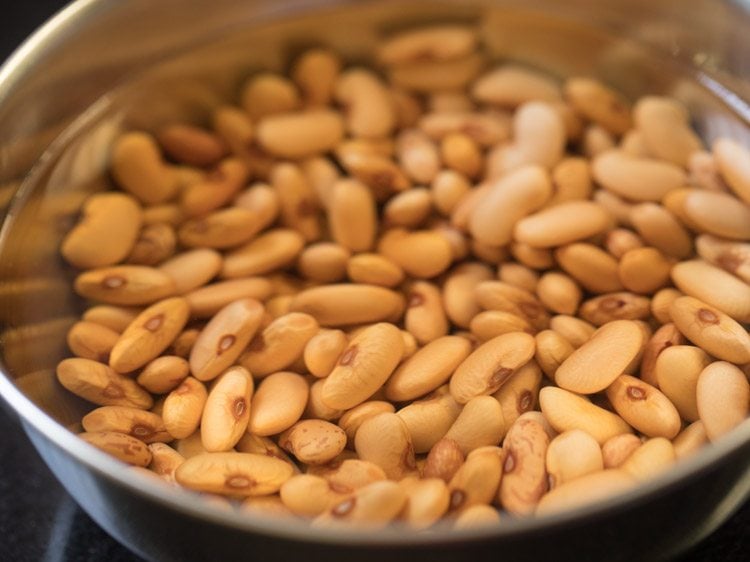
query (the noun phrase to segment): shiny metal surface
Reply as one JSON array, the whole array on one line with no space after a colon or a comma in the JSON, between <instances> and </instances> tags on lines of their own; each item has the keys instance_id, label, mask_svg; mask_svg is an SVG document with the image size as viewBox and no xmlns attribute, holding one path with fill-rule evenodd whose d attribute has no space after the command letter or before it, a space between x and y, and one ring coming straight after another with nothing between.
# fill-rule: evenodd
<instances>
[{"instance_id":1,"label":"shiny metal surface","mask_svg":"<svg viewBox=\"0 0 750 562\"><path fill-rule=\"evenodd\" d=\"M750 86L750 19L737 4L710 0L691 2L689 11L682 2L513 0L490 2L302 1L192 0L128 1L78 0L38 32L0 69L0 186L9 193L22 183L0 232L0 344L2 358L0 393L21 419L34 444L67 489L105 529L147 558L163 560L243 558L246 551L267 552L282 559L304 550L309 559L383 558L405 559L420 551L442 561L468 555L491 560L499 548L520 560L534 560L554 552L559 560L583 551L589 559L616 560L658 558L694 543L726 518L750 492L750 425L747 421L735 434L626 497L550 518L507 521L498 529L469 531L449 536L417 535L389 530L377 534L310 531L305 526L223 511L137 474L79 440L64 427L79 420L87 405L62 391L51 369L65 353L64 335L79 307L68 286L73 273L59 258L58 245L86 194L109 185L104 171L109 142L121 127L152 127L176 117L203 120L212 106L231 98L242 78L257 68L283 69L292 54L308 44L329 44L352 60L362 60L381 32L420 22L455 20L475 22L495 58L519 60L557 74L595 74L635 97L642 91L670 93L685 101L695 116L695 124L708 141L721 133L748 141ZM53 145L39 164L34 164L53 139Z\"/></svg>"}]
</instances>

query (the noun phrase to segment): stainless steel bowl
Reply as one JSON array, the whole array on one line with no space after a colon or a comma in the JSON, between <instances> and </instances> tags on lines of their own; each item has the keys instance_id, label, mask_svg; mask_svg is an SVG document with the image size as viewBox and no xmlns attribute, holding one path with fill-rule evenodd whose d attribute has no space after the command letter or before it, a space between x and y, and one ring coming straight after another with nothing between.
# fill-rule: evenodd
<instances>
[{"instance_id":1,"label":"stainless steel bowl","mask_svg":"<svg viewBox=\"0 0 750 562\"><path fill-rule=\"evenodd\" d=\"M285 2L238 0L131 0L127 2L79 0L65 9L27 41L0 70L0 202L15 192L0 234L0 347L2 358L0 393L62 485L105 530L140 554L151 560L287 559L297 555L310 560L406 560L420 555L438 561L462 558L524 560L643 560L667 557L695 543L723 522L750 494L750 421L725 439L626 496L548 518L507 520L500 527L450 534L414 534L396 530L374 533L313 531L300 524L230 512L201 501L189 492L171 489L136 473L79 440L67 429L88 407L64 391L55 380L53 367L64 354L64 334L80 307L69 286L73 273L58 257L60 239L73 221L84 196L107 185L105 167L110 140L124 127L153 127L176 117L204 120L212 106L231 97L242 78L257 68L283 69L291 54L313 43L333 46L351 60L365 60L379 33L422 22L465 21L477 24L490 51L499 59L515 59L560 75L596 74L633 97L643 92L669 93L685 101L695 118L695 126L708 141L723 133L749 144L750 92L750 18L740 2L628 0L577 0L417 1L289 0Z\"/></svg>"}]
</instances>

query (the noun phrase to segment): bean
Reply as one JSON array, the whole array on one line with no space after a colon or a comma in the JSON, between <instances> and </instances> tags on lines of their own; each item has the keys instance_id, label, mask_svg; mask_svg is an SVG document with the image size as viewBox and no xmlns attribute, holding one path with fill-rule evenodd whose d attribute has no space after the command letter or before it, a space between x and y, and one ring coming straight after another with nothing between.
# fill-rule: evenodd
<instances>
[{"instance_id":1,"label":"bean","mask_svg":"<svg viewBox=\"0 0 750 562\"><path fill-rule=\"evenodd\" d=\"M604 469L602 449L595 439L588 434L580 430L570 430L560 434L550 441L545 458L550 490L554 489L567 482Z\"/></svg>"},{"instance_id":2,"label":"bean","mask_svg":"<svg viewBox=\"0 0 750 562\"><path fill-rule=\"evenodd\" d=\"M355 450L362 460L369 461L381 467L388 478L398 480L414 470L415 466L414 449L407 426L395 413L381 413L364 420L357 431L355 437Z\"/></svg>"},{"instance_id":3,"label":"bean","mask_svg":"<svg viewBox=\"0 0 750 562\"><path fill-rule=\"evenodd\" d=\"M399 410L396 414L404 423L410 435L413 448L416 453L428 452L450 429L457 419L461 411L461 407L453 398L444 386L420 400L415 401Z\"/></svg>"},{"instance_id":4,"label":"bean","mask_svg":"<svg viewBox=\"0 0 750 562\"><path fill-rule=\"evenodd\" d=\"M618 261L597 246L585 243L574 243L556 248L554 255L561 268L585 289L595 293L606 293L621 290L623 287L618 274Z\"/></svg>"},{"instance_id":5,"label":"bean","mask_svg":"<svg viewBox=\"0 0 750 562\"><path fill-rule=\"evenodd\" d=\"M192 377L187 377L177 388L170 392L164 403L162 416L167 430L175 439L185 439L194 433L199 426L208 394L204 384Z\"/></svg>"},{"instance_id":6,"label":"bean","mask_svg":"<svg viewBox=\"0 0 750 562\"><path fill-rule=\"evenodd\" d=\"M71 351L75 356L102 362L108 362L110 353L119 337L117 332L99 324L92 322L82 321L74 324L67 333L66 341Z\"/></svg>"},{"instance_id":7,"label":"bean","mask_svg":"<svg viewBox=\"0 0 750 562\"><path fill-rule=\"evenodd\" d=\"M213 379L235 362L257 331L262 320L263 308L258 302L252 299L242 299L231 303L219 311L208 323L200 333L191 350L189 360L191 372L198 379L204 381Z\"/></svg>"},{"instance_id":8,"label":"bean","mask_svg":"<svg viewBox=\"0 0 750 562\"><path fill-rule=\"evenodd\" d=\"M203 179L186 187L180 194L180 207L185 214L192 217L206 214L221 207L233 199L245 185L251 171L245 161L238 158L230 157L223 160Z\"/></svg>"},{"instance_id":9,"label":"bean","mask_svg":"<svg viewBox=\"0 0 750 562\"><path fill-rule=\"evenodd\" d=\"M173 170L163 161L160 149L154 138L147 133L139 132L129 132L120 136L113 147L112 156L112 173L118 185L144 203L149 204L162 203L172 198L178 189L177 178Z\"/></svg>"},{"instance_id":10,"label":"bean","mask_svg":"<svg viewBox=\"0 0 750 562\"><path fill-rule=\"evenodd\" d=\"M579 309L580 316L585 320L597 326L601 326L609 322L622 319L633 320L642 320L648 317L650 310L650 302L648 298L628 292L615 292L592 298L584 302Z\"/></svg>"},{"instance_id":11,"label":"bean","mask_svg":"<svg viewBox=\"0 0 750 562\"><path fill-rule=\"evenodd\" d=\"M567 201L587 199L591 196L592 186L590 167L587 159L576 157L564 157L552 170L553 193L547 204L548 207Z\"/></svg>"},{"instance_id":12,"label":"bean","mask_svg":"<svg viewBox=\"0 0 750 562\"><path fill-rule=\"evenodd\" d=\"M140 385L153 394L164 394L169 392L178 386L189 375L189 364L184 358L174 355L163 355L151 361L146 365L136 379Z\"/></svg>"},{"instance_id":13,"label":"bean","mask_svg":"<svg viewBox=\"0 0 750 562\"><path fill-rule=\"evenodd\" d=\"M175 123L164 127L157 132L157 138L159 143L168 155L178 161L185 164L202 167L214 164L225 155L226 147L220 137L206 130L184 123Z\"/></svg>"},{"instance_id":14,"label":"bean","mask_svg":"<svg viewBox=\"0 0 750 562\"><path fill-rule=\"evenodd\" d=\"M102 326L118 333L122 333L125 329L136 317L141 310L140 308L119 306L115 305L96 305L86 310L82 316L82 321L89 322Z\"/></svg>"},{"instance_id":15,"label":"bean","mask_svg":"<svg viewBox=\"0 0 750 562\"><path fill-rule=\"evenodd\" d=\"M328 376L335 366L340 356L347 346L348 340L343 331L322 329L318 333L308 340L303 351L303 356L305 365L312 375L321 378Z\"/></svg>"},{"instance_id":16,"label":"bean","mask_svg":"<svg viewBox=\"0 0 750 562\"><path fill-rule=\"evenodd\" d=\"M281 371L270 375L261 382L249 405L249 416L248 429L253 435L266 436L278 434L289 428L301 418L308 399L309 389L306 381L302 376L294 373Z\"/></svg>"},{"instance_id":17,"label":"bean","mask_svg":"<svg viewBox=\"0 0 750 562\"><path fill-rule=\"evenodd\" d=\"M295 312L304 312L314 317L320 325L328 327L342 326L390 320L396 321L400 318L405 307L404 299L400 294L384 288L373 285L361 284L333 284L304 290L297 294L290 304L290 309Z\"/></svg>"},{"instance_id":18,"label":"bean","mask_svg":"<svg viewBox=\"0 0 750 562\"><path fill-rule=\"evenodd\" d=\"M226 255L221 272L222 277L230 279L270 273L283 268L294 262L304 246L304 238L297 231L289 229L274 229L259 236L245 245L230 252Z\"/></svg>"},{"instance_id":19,"label":"bean","mask_svg":"<svg viewBox=\"0 0 750 562\"><path fill-rule=\"evenodd\" d=\"M506 64L498 67L488 72L477 79L471 91L472 98L480 102L509 107L516 107L533 100L553 102L560 100L560 86L546 75L524 67L510 64Z\"/></svg>"},{"instance_id":20,"label":"bean","mask_svg":"<svg viewBox=\"0 0 750 562\"><path fill-rule=\"evenodd\" d=\"M189 304L191 315L198 318L210 318L233 301L244 299L253 299L259 301L264 301L271 295L272 285L267 279L260 277L252 277L248 278L216 282L193 290L183 295Z\"/></svg>"},{"instance_id":21,"label":"bean","mask_svg":"<svg viewBox=\"0 0 750 562\"><path fill-rule=\"evenodd\" d=\"M335 147L344 136L344 123L340 113L327 109L314 109L309 111L283 113L263 117L258 123L256 131L257 139L261 147L272 155L282 158L297 159L325 152Z\"/></svg>"},{"instance_id":22,"label":"bean","mask_svg":"<svg viewBox=\"0 0 750 562\"><path fill-rule=\"evenodd\" d=\"M342 65L339 55L329 50L320 48L313 48L307 50L295 60L291 73L292 78L302 93L303 98L307 106L324 106L329 103L333 95L334 86Z\"/></svg>"},{"instance_id":23,"label":"bean","mask_svg":"<svg viewBox=\"0 0 750 562\"><path fill-rule=\"evenodd\" d=\"M221 254L212 249L202 248L179 253L160 265L159 270L171 278L176 288L174 293L182 295L193 291L205 285L221 271L223 262Z\"/></svg>"},{"instance_id":24,"label":"bean","mask_svg":"<svg viewBox=\"0 0 750 562\"><path fill-rule=\"evenodd\" d=\"M720 138L715 141L712 151L721 176L735 194L746 203L750 203L750 169L747 164L748 150L734 140L726 138Z\"/></svg>"},{"instance_id":25,"label":"bean","mask_svg":"<svg viewBox=\"0 0 750 562\"><path fill-rule=\"evenodd\" d=\"M564 314L571 315L575 314L582 297L582 293L580 288L572 278L562 273L552 271L542 275L536 288L536 293L540 301L550 310L559 314Z\"/></svg>"},{"instance_id":26,"label":"bean","mask_svg":"<svg viewBox=\"0 0 750 562\"><path fill-rule=\"evenodd\" d=\"M673 302L684 295L681 291L670 287L667 287L656 292L651 299L651 313L658 322L665 324L672 322L672 319L670 313L670 309Z\"/></svg>"},{"instance_id":27,"label":"bean","mask_svg":"<svg viewBox=\"0 0 750 562\"><path fill-rule=\"evenodd\" d=\"M383 216L385 224L408 228L416 228L423 224L432 212L432 201L429 189L416 187L393 196L386 204L384 208Z\"/></svg>"},{"instance_id":28,"label":"bean","mask_svg":"<svg viewBox=\"0 0 750 562\"><path fill-rule=\"evenodd\" d=\"M644 442L641 446L634 450L626 460L621 464L620 469L628 473L637 481L642 482L654 477L661 473L670 467L676 459L674 449L670 441L662 437L655 437Z\"/></svg>"},{"instance_id":29,"label":"bean","mask_svg":"<svg viewBox=\"0 0 750 562\"><path fill-rule=\"evenodd\" d=\"M451 245L439 232L424 230L409 232L399 229L394 229L385 233L380 239L378 246L378 252L382 254L403 269L405 273L415 278L426 279L434 277L447 270L453 259Z\"/></svg>"},{"instance_id":30,"label":"bean","mask_svg":"<svg viewBox=\"0 0 750 562\"><path fill-rule=\"evenodd\" d=\"M438 149L426 133L416 128L404 130L398 134L396 141L397 145L396 149L399 162L405 173L416 182L424 184L431 183L440 171L441 164Z\"/></svg>"},{"instance_id":31,"label":"bean","mask_svg":"<svg viewBox=\"0 0 750 562\"><path fill-rule=\"evenodd\" d=\"M589 201L566 201L523 218L515 224L513 235L514 239L534 247L549 248L563 245L588 238L603 232L610 226L611 218L605 209L596 203Z\"/></svg>"},{"instance_id":32,"label":"bean","mask_svg":"<svg viewBox=\"0 0 750 562\"><path fill-rule=\"evenodd\" d=\"M241 102L244 109L253 120L269 115L287 112L296 109L300 104L299 95L294 84L286 78L269 72L262 72L250 78L242 87Z\"/></svg>"},{"instance_id":33,"label":"bean","mask_svg":"<svg viewBox=\"0 0 750 562\"><path fill-rule=\"evenodd\" d=\"M473 450L483 446L498 444L506 430L501 406L497 400L490 396L478 396L468 401L444 437L457 442L463 454L467 454Z\"/></svg>"},{"instance_id":34,"label":"bean","mask_svg":"<svg viewBox=\"0 0 750 562\"><path fill-rule=\"evenodd\" d=\"M669 283L672 264L658 249L649 247L631 249L621 257L618 268L618 274L623 286L628 290L640 294L652 294Z\"/></svg>"},{"instance_id":35,"label":"bean","mask_svg":"<svg viewBox=\"0 0 750 562\"><path fill-rule=\"evenodd\" d=\"M448 483L449 507L452 512L461 511L474 505L487 505L491 503L497 494L503 474L503 461L505 457L505 453L502 449L494 447L484 447L472 451Z\"/></svg>"},{"instance_id":36,"label":"bean","mask_svg":"<svg viewBox=\"0 0 750 562\"><path fill-rule=\"evenodd\" d=\"M636 127L640 132L647 149L658 158L681 166L686 167L691 154L701 149L702 145L699 139L689 126L689 115L685 107L676 100L664 97L647 96L640 99L636 104L633 110L633 115Z\"/></svg>"},{"instance_id":37,"label":"bean","mask_svg":"<svg viewBox=\"0 0 750 562\"><path fill-rule=\"evenodd\" d=\"M511 426L521 415L534 409L541 384L542 375L540 367L532 360L518 370L493 396L501 405L504 423L506 428Z\"/></svg>"},{"instance_id":38,"label":"bean","mask_svg":"<svg viewBox=\"0 0 750 562\"><path fill-rule=\"evenodd\" d=\"M697 380L696 393L697 409L708 439L712 442L733 429L743 421L750 412L750 384L742 371L735 366L724 361L717 361L709 365L702 370Z\"/></svg>"},{"instance_id":39,"label":"bean","mask_svg":"<svg viewBox=\"0 0 750 562\"><path fill-rule=\"evenodd\" d=\"M83 358L69 358L62 361L57 365L56 374L60 383L72 393L100 406L121 406L132 407L145 410L151 408L153 404L153 398L133 380L118 373L106 365L95 361Z\"/></svg>"},{"instance_id":40,"label":"bean","mask_svg":"<svg viewBox=\"0 0 750 562\"><path fill-rule=\"evenodd\" d=\"M147 444L158 442L167 442L173 439L167 431L161 417L157 414L136 408L121 406L103 406L90 411L81 421L84 430L91 433L102 432L113 432L128 435Z\"/></svg>"},{"instance_id":41,"label":"bean","mask_svg":"<svg viewBox=\"0 0 750 562\"><path fill-rule=\"evenodd\" d=\"M729 272L738 277L747 283L750 282L750 245L743 243L724 240L714 236L704 234L696 237L696 248L698 255L706 261Z\"/></svg>"},{"instance_id":42,"label":"bean","mask_svg":"<svg viewBox=\"0 0 750 562\"><path fill-rule=\"evenodd\" d=\"M686 182L686 175L683 170L673 164L665 162L632 156L618 150L610 150L595 157L592 164L593 177L600 185L618 195L634 201L659 201L670 190L681 187Z\"/></svg>"},{"instance_id":43,"label":"bean","mask_svg":"<svg viewBox=\"0 0 750 562\"><path fill-rule=\"evenodd\" d=\"M655 368L659 355L671 346L679 345L685 343L684 337L673 323L666 323L656 330L644 347L640 370L640 378L645 382L652 385L657 385L657 380Z\"/></svg>"},{"instance_id":44,"label":"bean","mask_svg":"<svg viewBox=\"0 0 750 562\"><path fill-rule=\"evenodd\" d=\"M323 388L323 400L329 407L347 409L355 406L365 400L383 385L399 363L403 353L403 340L399 330L390 323L378 323L364 330L350 341L349 346L341 355L336 366L326 379Z\"/></svg>"},{"instance_id":45,"label":"bean","mask_svg":"<svg viewBox=\"0 0 750 562\"><path fill-rule=\"evenodd\" d=\"M324 512L312 521L313 527L322 528L341 526L359 526L374 529L384 527L402 511L407 499L406 493L397 483L389 481L378 481L360 489Z\"/></svg>"},{"instance_id":46,"label":"bean","mask_svg":"<svg viewBox=\"0 0 750 562\"><path fill-rule=\"evenodd\" d=\"M355 283L375 285L390 288L399 285L404 278L404 272L398 265L391 260L379 254L369 253L362 253L355 255L348 259L346 266L347 274L350 280Z\"/></svg>"},{"instance_id":47,"label":"bean","mask_svg":"<svg viewBox=\"0 0 750 562\"><path fill-rule=\"evenodd\" d=\"M303 417L307 419L320 419L326 421L336 422L345 412L341 409L332 408L326 405L322 398L324 380L316 380L309 386L309 396L304 410Z\"/></svg>"},{"instance_id":48,"label":"bean","mask_svg":"<svg viewBox=\"0 0 750 562\"><path fill-rule=\"evenodd\" d=\"M633 452L643 444L642 439L635 435L630 433L626 433L610 437L602 446L602 455L605 469L619 468Z\"/></svg>"},{"instance_id":49,"label":"bean","mask_svg":"<svg viewBox=\"0 0 750 562\"><path fill-rule=\"evenodd\" d=\"M675 437L681 428L680 414L672 403L664 394L654 387L634 377L627 375L620 375L607 389L606 394L616 411L623 419L640 432L649 437L665 437L670 440Z\"/></svg>"},{"instance_id":50,"label":"bean","mask_svg":"<svg viewBox=\"0 0 750 562\"><path fill-rule=\"evenodd\" d=\"M643 247L644 243L640 236L628 229L622 228L617 228L608 232L605 238L604 245L608 252L618 260L622 258L627 252Z\"/></svg>"},{"instance_id":51,"label":"bean","mask_svg":"<svg viewBox=\"0 0 750 562\"><path fill-rule=\"evenodd\" d=\"M581 347L585 342L589 340L596 330L596 327L582 319L567 315L558 315L550 318L550 328L556 332L571 344L575 348Z\"/></svg>"},{"instance_id":52,"label":"bean","mask_svg":"<svg viewBox=\"0 0 750 562\"><path fill-rule=\"evenodd\" d=\"M428 92L464 89L479 73L484 65L484 58L478 54L470 54L466 56L447 60L419 60L390 67L388 76L391 83L398 87L419 92Z\"/></svg>"},{"instance_id":53,"label":"bean","mask_svg":"<svg viewBox=\"0 0 750 562\"><path fill-rule=\"evenodd\" d=\"M227 452L225 453L205 453L189 458L176 469L175 476L177 482L184 486L197 491L242 496L258 496L277 492L283 483L292 476L293 470L290 464L277 459L254 454Z\"/></svg>"},{"instance_id":54,"label":"bean","mask_svg":"<svg viewBox=\"0 0 750 562\"><path fill-rule=\"evenodd\" d=\"M439 478L448 483L465 461L464 455L458 443L452 439L442 438L434 444L430 450L424 466L423 473L424 478Z\"/></svg>"},{"instance_id":55,"label":"bean","mask_svg":"<svg viewBox=\"0 0 750 562\"><path fill-rule=\"evenodd\" d=\"M475 295L478 302L483 308L491 310L498 310L514 314L525 320L535 329L545 329L548 324L549 317L541 303L532 293L505 283L496 281L486 281L478 284L475 289Z\"/></svg>"},{"instance_id":56,"label":"bean","mask_svg":"<svg viewBox=\"0 0 750 562\"><path fill-rule=\"evenodd\" d=\"M432 202L436 209L445 216L450 216L454 211L463 197L468 194L471 187L467 179L460 174L452 170L441 170L433 179L431 185L431 190Z\"/></svg>"},{"instance_id":57,"label":"bean","mask_svg":"<svg viewBox=\"0 0 750 562\"><path fill-rule=\"evenodd\" d=\"M443 300L446 313L451 321L459 327L468 328L473 317L481 311L475 295L475 289L482 281L486 281L492 278L492 271L483 264L476 262L469 262L452 269L443 286Z\"/></svg>"},{"instance_id":58,"label":"bean","mask_svg":"<svg viewBox=\"0 0 750 562\"><path fill-rule=\"evenodd\" d=\"M713 192L705 190L693 189L686 193L683 202L684 212L691 222L690 226L701 232L736 240L750 240L750 228L748 224L750 217L750 210L747 205L728 194L719 192Z\"/></svg>"},{"instance_id":59,"label":"bean","mask_svg":"<svg viewBox=\"0 0 750 562\"><path fill-rule=\"evenodd\" d=\"M332 486L327 480L319 476L308 474L299 474L291 477L280 488L280 496L284 505L295 514L310 517L314 517L322 513L334 505L338 504L346 498L348 492L341 491Z\"/></svg>"},{"instance_id":60,"label":"bean","mask_svg":"<svg viewBox=\"0 0 750 562\"><path fill-rule=\"evenodd\" d=\"M240 363L244 366L256 377L264 377L274 372L289 368L296 361L302 358L306 344L319 331L319 326L315 318L305 313L291 312L275 319L251 340L246 350L240 358Z\"/></svg>"},{"instance_id":61,"label":"bean","mask_svg":"<svg viewBox=\"0 0 750 562\"><path fill-rule=\"evenodd\" d=\"M350 448L354 447L354 439L359 428L365 420L383 413L395 413L395 408L391 403L378 400L364 402L345 412L338 420L338 424L346 433Z\"/></svg>"},{"instance_id":62,"label":"bean","mask_svg":"<svg viewBox=\"0 0 750 562\"><path fill-rule=\"evenodd\" d=\"M588 119L600 125L610 132L616 135L621 135L631 128L632 124L630 107L623 97L618 93L595 79L580 77L575 77L567 80L564 89L565 97L576 111Z\"/></svg>"},{"instance_id":63,"label":"bean","mask_svg":"<svg viewBox=\"0 0 750 562\"><path fill-rule=\"evenodd\" d=\"M78 435L81 439L90 444L111 455L121 461L131 465L145 467L150 464L152 457L151 453L147 445L140 440L126 434L112 431L103 431L101 432L91 432L81 433Z\"/></svg>"},{"instance_id":64,"label":"bean","mask_svg":"<svg viewBox=\"0 0 750 562\"><path fill-rule=\"evenodd\" d=\"M243 244L252 238L258 233L260 225L255 222L256 214L246 209L239 207L231 207L219 210L202 217L194 218L183 223L177 233L181 244L187 247L204 247L218 249L229 248Z\"/></svg>"},{"instance_id":65,"label":"bean","mask_svg":"<svg viewBox=\"0 0 750 562\"><path fill-rule=\"evenodd\" d=\"M614 469L609 469L589 474L566 483L556 488L543 496L534 512L538 515L547 515L578 507L623 493L632 488L636 482L631 476L622 470Z\"/></svg>"},{"instance_id":66,"label":"bean","mask_svg":"<svg viewBox=\"0 0 750 562\"><path fill-rule=\"evenodd\" d=\"M699 451L702 447L708 443L708 438L706 434L704 424L700 421L695 421L684 429L672 442L676 456L678 460L689 457Z\"/></svg>"},{"instance_id":67,"label":"bean","mask_svg":"<svg viewBox=\"0 0 750 562\"><path fill-rule=\"evenodd\" d=\"M677 264L672 268L671 277L677 288L687 295L703 301L715 307L739 322L750 322L750 286L723 270L701 260L689 260Z\"/></svg>"},{"instance_id":68,"label":"bean","mask_svg":"<svg viewBox=\"0 0 750 562\"><path fill-rule=\"evenodd\" d=\"M114 265L127 257L135 246L143 218L140 206L136 199L126 194L114 193L101 193L89 197L83 206L81 221L66 235L61 247L61 253L70 264L82 269L94 268Z\"/></svg>"},{"instance_id":69,"label":"bean","mask_svg":"<svg viewBox=\"0 0 750 562\"><path fill-rule=\"evenodd\" d=\"M530 420L517 420L511 427L503 442L503 449L506 453L503 465L503 472L499 488L498 497L501 505L512 514L521 515L532 513L540 499L548 491L548 483L545 460L549 443L549 438L541 424Z\"/></svg>"},{"instance_id":70,"label":"bean","mask_svg":"<svg viewBox=\"0 0 750 562\"><path fill-rule=\"evenodd\" d=\"M448 510L450 499L449 491L445 483L440 479L435 478L419 479L415 477L408 477L401 480L398 484L405 490L408 500L400 516L412 529L424 529L429 527L439 520Z\"/></svg>"},{"instance_id":71,"label":"bean","mask_svg":"<svg viewBox=\"0 0 750 562\"><path fill-rule=\"evenodd\" d=\"M501 521L500 515L496 509L490 506L479 504L481 505L474 505L459 513L454 522L453 529L458 530L481 528L497 524Z\"/></svg>"},{"instance_id":72,"label":"bean","mask_svg":"<svg viewBox=\"0 0 750 562\"><path fill-rule=\"evenodd\" d=\"M446 335L449 327L447 318L443 307L440 289L436 285L423 281L418 281L412 284L407 294L407 308L405 313L404 322L406 328L415 338L417 342L424 345Z\"/></svg>"},{"instance_id":73,"label":"bean","mask_svg":"<svg viewBox=\"0 0 750 562\"><path fill-rule=\"evenodd\" d=\"M163 443L156 442L147 445L152 455L151 462L147 468L152 471L171 484L176 484L175 475L176 470L186 459L170 446Z\"/></svg>"},{"instance_id":74,"label":"bean","mask_svg":"<svg viewBox=\"0 0 750 562\"><path fill-rule=\"evenodd\" d=\"M229 451L235 445L246 431L250 414L250 402L254 387L253 379L248 371L241 367L232 367L220 375L213 384L207 397L203 410L200 424L201 440L206 451L211 452Z\"/></svg>"},{"instance_id":75,"label":"bean","mask_svg":"<svg viewBox=\"0 0 750 562\"><path fill-rule=\"evenodd\" d=\"M575 349L567 339L557 332L553 330L544 330L535 335L535 359L542 370L550 379L554 380L555 373L563 362L573 353Z\"/></svg>"},{"instance_id":76,"label":"bean","mask_svg":"<svg viewBox=\"0 0 750 562\"><path fill-rule=\"evenodd\" d=\"M498 336L512 332L526 332L531 334L535 331L526 319L509 312L490 310L477 314L472 320L469 327L471 332L479 341L484 342Z\"/></svg>"},{"instance_id":77,"label":"bean","mask_svg":"<svg viewBox=\"0 0 750 562\"><path fill-rule=\"evenodd\" d=\"M532 269L521 264L513 263L503 263L499 265L497 276L499 280L524 290L531 292L535 292L540 278L538 273Z\"/></svg>"},{"instance_id":78,"label":"bean","mask_svg":"<svg viewBox=\"0 0 750 562\"><path fill-rule=\"evenodd\" d=\"M619 376L640 350L643 343L643 333L634 322L626 320L618 320L606 324L594 333L589 340L571 354L560 366L555 373L555 383L563 389L578 393L589 394L604 390Z\"/></svg>"},{"instance_id":79,"label":"bean","mask_svg":"<svg viewBox=\"0 0 750 562\"><path fill-rule=\"evenodd\" d=\"M155 224L145 224L141 229L129 255L126 260L127 264L140 265L157 265L169 258L174 254L177 244L177 236L174 229L171 225L163 223L157 223Z\"/></svg>"},{"instance_id":80,"label":"bean","mask_svg":"<svg viewBox=\"0 0 750 562\"><path fill-rule=\"evenodd\" d=\"M172 295L175 291L175 283L170 277L157 269L145 266L125 265L93 269L80 274L76 278L74 284L75 291L83 297L115 305L147 305Z\"/></svg>"},{"instance_id":81,"label":"bean","mask_svg":"<svg viewBox=\"0 0 750 562\"><path fill-rule=\"evenodd\" d=\"M556 431L562 432L574 429L579 429L589 434L602 444L612 437L622 434L631 432L630 426L619 416L597 406L584 397L562 389L553 387L544 387L539 394L539 401L542 413Z\"/></svg>"}]
</instances>

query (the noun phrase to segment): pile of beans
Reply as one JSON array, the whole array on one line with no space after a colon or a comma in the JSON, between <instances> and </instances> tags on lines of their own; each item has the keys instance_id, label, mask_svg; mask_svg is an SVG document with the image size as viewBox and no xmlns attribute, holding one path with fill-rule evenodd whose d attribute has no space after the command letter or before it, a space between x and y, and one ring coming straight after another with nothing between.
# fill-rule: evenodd
<instances>
[{"instance_id":1,"label":"pile of beans","mask_svg":"<svg viewBox=\"0 0 750 562\"><path fill-rule=\"evenodd\" d=\"M520 65L490 63L471 27L445 26L412 30L382 40L371 67L347 67L335 52L311 48L292 61L288 75L262 71L247 78L236 106L217 107L206 126L179 122L119 135L111 152L111 175L118 189L91 195L61 247L62 256L79 271L73 289L90 304L67 335L72 355L57 365L58 380L71 392L99 406L83 418L81 438L142 471L238 509L310 519L313 526L350 525L466 528L512 517L552 513L630 489L732 430L749 415L750 336L743 325L750 320L750 152L730 139L718 139L708 151L690 127L687 109L673 98L646 96L633 103L595 78L572 77L562 81Z\"/></svg>"}]
</instances>

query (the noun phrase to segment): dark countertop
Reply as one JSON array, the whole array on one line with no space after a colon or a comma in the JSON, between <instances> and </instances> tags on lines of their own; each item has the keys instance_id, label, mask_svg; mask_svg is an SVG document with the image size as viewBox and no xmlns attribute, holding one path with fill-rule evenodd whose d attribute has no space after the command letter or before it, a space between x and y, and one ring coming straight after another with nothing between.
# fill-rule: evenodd
<instances>
[{"instance_id":1,"label":"dark countertop","mask_svg":"<svg viewBox=\"0 0 750 562\"><path fill-rule=\"evenodd\" d=\"M106 534L77 505L61 487L39 457L20 427L0 405L0 562L137 562L142 561ZM694 549L680 558L677 562L744 562L750 559L750 501L736 515ZM59 0L33 0L5 6L0 21L0 60L4 57L50 14L66 3Z\"/></svg>"}]
</instances>

